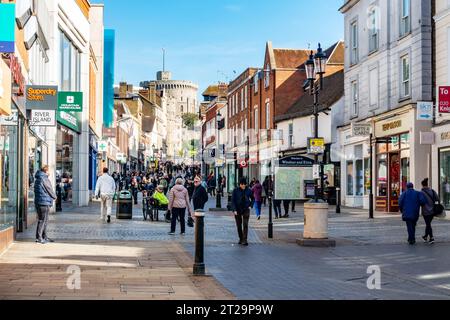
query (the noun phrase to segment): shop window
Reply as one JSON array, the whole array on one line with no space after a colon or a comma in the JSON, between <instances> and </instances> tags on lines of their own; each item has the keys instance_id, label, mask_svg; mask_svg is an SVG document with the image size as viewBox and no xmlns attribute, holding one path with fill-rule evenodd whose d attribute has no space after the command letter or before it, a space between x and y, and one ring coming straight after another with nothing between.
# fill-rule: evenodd
<instances>
[{"instance_id":1,"label":"shop window","mask_svg":"<svg viewBox=\"0 0 450 320\"><path fill-rule=\"evenodd\" d=\"M357 160L355 161L356 173L356 183L355 181L356 186L356 190L355 195L358 196L363 196L364 185L363 184L364 179L363 160Z\"/></svg>"},{"instance_id":2,"label":"shop window","mask_svg":"<svg viewBox=\"0 0 450 320\"><path fill-rule=\"evenodd\" d=\"M405 150L401 152L401 191L402 193L406 191L406 186L407 184L410 180L410 152L409 150Z\"/></svg>"},{"instance_id":3,"label":"shop window","mask_svg":"<svg viewBox=\"0 0 450 320\"><path fill-rule=\"evenodd\" d=\"M391 137L391 143L388 144L388 150L389 152L394 151L398 151L400 148L400 143L399 138L398 136L395 136Z\"/></svg>"},{"instance_id":4,"label":"shop window","mask_svg":"<svg viewBox=\"0 0 450 320\"><path fill-rule=\"evenodd\" d=\"M381 197L386 197L388 193L388 165L387 156L385 153L384 155L380 155L378 158L378 162L377 189L377 195Z\"/></svg>"},{"instance_id":5,"label":"shop window","mask_svg":"<svg viewBox=\"0 0 450 320\"><path fill-rule=\"evenodd\" d=\"M370 172L370 160L369 158L365 158L364 161L364 194L369 196L371 187Z\"/></svg>"},{"instance_id":6,"label":"shop window","mask_svg":"<svg viewBox=\"0 0 450 320\"><path fill-rule=\"evenodd\" d=\"M400 136L401 148L404 149L409 149L410 147L410 134L406 133L408 134L403 134Z\"/></svg>"},{"instance_id":7,"label":"shop window","mask_svg":"<svg viewBox=\"0 0 450 320\"><path fill-rule=\"evenodd\" d=\"M440 151L440 158L439 156L440 161L439 165L440 169L440 194L442 203L446 210L450 210L450 149L445 149Z\"/></svg>"},{"instance_id":8,"label":"shop window","mask_svg":"<svg viewBox=\"0 0 450 320\"><path fill-rule=\"evenodd\" d=\"M348 161L347 164L347 194L348 196L352 196L354 195L353 186L353 180L354 182L353 175L353 161Z\"/></svg>"}]
</instances>

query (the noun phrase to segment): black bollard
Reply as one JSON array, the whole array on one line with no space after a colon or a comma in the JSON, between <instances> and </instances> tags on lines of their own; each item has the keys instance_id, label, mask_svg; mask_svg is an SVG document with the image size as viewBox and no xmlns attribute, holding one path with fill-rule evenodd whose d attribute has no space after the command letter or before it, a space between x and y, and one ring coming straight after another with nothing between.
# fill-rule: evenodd
<instances>
[{"instance_id":1,"label":"black bollard","mask_svg":"<svg viewBox=\"0 0 450 320\"><path fill-rule=\"evenodd\" d=\"M273 191L269 190L269 194L268 198L269 204L269 216L268 233L268 237L269 239L273 239L273 221L272 204L272 192Z\"/></svg>"},{"instance_id":2,"label":"black bollard","mask_svg":"<svg viewBox=\"0 0 450 320\"><path fill-rule=\"evenodd\" d=\"M219 188L217 188L216 193L216 207L217 209L221 209L222 208L221 201L221 193Z\"/></svg>"},{"instance_id":3,"label":"black bollard","mask_svg":"<svg viewBox=\"0 0 450 320\"><path fill-rule=\"evenodd\" d=\"M336 196L337 200L336 207L336 214L340 214L341 212L341 190L340 188L336 188Z\"/></svg>"},{"instance_id":4,"label":"black bollard","mask_svg":"<svg viewBox=\"0 0 450 320\"><path fill-rule=\"evenodd\" d=\"M56 206L56 212L61 212L62 210L62 188L60 184L57 184L57 188L56 188L57 193Z\"/></svg>"},{"instance_id":5,"label":"black bollard","mask_svg":"<svg viewBox=\"0 0 450 320\"><path fill-rule=\"evenodd\" d=\"M205 275L204 252L204 222L205 212L202 210L197 210L195 213L196 222L195 223L195 262L193 268L193 275Z\"/></svg>"}]
</instances>

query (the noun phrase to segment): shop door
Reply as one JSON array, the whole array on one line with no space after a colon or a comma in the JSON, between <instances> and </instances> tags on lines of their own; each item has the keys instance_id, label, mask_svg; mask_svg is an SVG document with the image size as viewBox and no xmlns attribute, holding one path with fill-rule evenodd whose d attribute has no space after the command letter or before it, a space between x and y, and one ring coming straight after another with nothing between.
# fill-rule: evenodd
<instances>
[{"instance_id":1,"label":"shop door","mask_svg":"<svg viewBox=\"0 0 450 320\"><path fill-rule=\"evenodd\" d=\"M390 170L389 179L389 188L388 211L391 212L399 212L399 206L398 202L399 202L401 182L400 179L400 157L398 153L390 153L389 156L389 172Z\"/></svg>"}]
</instances>

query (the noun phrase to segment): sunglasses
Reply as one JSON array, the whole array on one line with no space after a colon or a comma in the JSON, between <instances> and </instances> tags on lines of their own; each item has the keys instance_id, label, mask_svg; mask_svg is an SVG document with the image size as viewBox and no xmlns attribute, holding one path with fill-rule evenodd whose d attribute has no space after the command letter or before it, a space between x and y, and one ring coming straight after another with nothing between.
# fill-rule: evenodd
<instances>
[{"instance_id":1,"label":"sunglasses","mask_svg":"<svg viewBox=\"0 0 450 320\"><path fill-rule=\"evenodd\" d=\"M200 181L194 181L194 183L200 183Z\"/></svg>"}]
</instances>

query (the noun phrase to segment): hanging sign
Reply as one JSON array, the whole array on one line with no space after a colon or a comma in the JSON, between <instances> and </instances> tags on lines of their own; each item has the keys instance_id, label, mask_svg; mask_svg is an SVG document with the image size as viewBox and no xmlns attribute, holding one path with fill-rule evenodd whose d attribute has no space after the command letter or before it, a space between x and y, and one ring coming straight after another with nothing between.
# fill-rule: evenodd
<instances>
[{"instance_id":1,"label":"hanging sign","mask_svg":"<svg viewBox=\"0 0 450 320\"><path fill-rule=\"evenodd\" d=\"M0 116L0 125L3 126L17 126L18 124L18 111L12 111L11 115L9 116Z\"/></svg>"},{"instance_id":2,"label":"hanging sign","mask_svg":"<svg viewBox=\"0 0 450 320\"><path fill-rule=\"evenodd\" d=\"M83 110L83 93L81 92L59 92L58 95L58 109L59 111L63 111L82 112Z\"/></svg>"},{"instance_id":3,"label":"hanging sign","mask_svg":"<svg viewBox=\"0 0 450 320\"><path fill-rule=\"evenodd\" d=\"M426 102L420 101L418 102L417 103L417 120L431 121L433 118L433 102Z\"/></svg>"},{"instance_id":4,"label":"hanging sign","mask_svg":"<svg viewBox=\"0 0 450 320\"><path fill-rule=\"evenodd\" d=\"M15 28L16 24L15 13L15 4L9 3L0 3L0 19L1 23L0 32L0 53L15 53Z\"/></svg>"},{"instance_id":5,"label":"hanging sign","mask_svg":"<svg viewBox=\"0 0 450 320\"><path fill-rule=\"evenodd\" d=\"M97 145L98 152L107 152L108 146L108 142L106 141L99 141L98 140Z\"/></svg>"},{"instance_id":6,"label":"hanging sign","mask_svg":"<svg viewBox=\"0 0 450 320\"><path fill-rule=\"evenodd\" d=\"M32 110L31 113L30 126L43 127L51 127L56 126L56 110Z\"/></svg>"},{"instance_id":7,"label":"hanging sign","mask_svg":"<svg viewBox=\"0 0 450 320\"><path fill-rule=\"evenodd\" d=\"M359 136L369 136L371 133L372 125L369 123L352 123L352 133L354 137Z\"/></svg>"},{"instance_id":8,"label":"hanging sign","mask_svg":"<svg viewBox=\"0 0 450 320\"><path fill-rule=\"evenodd\" d=\"M450 113L450 86L440 86L439 89L439 113Z\"/></svg>"},{"instance_id":9,"label":"hanging sign","mask_svg":"<svg viewBox=\"0 0 450 320\"><path fill-rule=\"evenodd\" d=\"M27 110L56 110L58 103L58 86L35 86L26 86L26 106Z\"/></svg>"}]
</instances>

